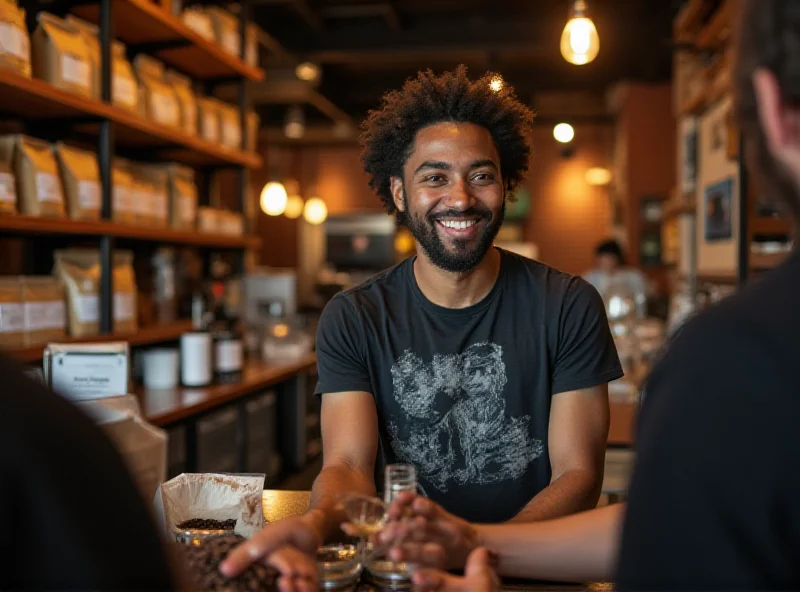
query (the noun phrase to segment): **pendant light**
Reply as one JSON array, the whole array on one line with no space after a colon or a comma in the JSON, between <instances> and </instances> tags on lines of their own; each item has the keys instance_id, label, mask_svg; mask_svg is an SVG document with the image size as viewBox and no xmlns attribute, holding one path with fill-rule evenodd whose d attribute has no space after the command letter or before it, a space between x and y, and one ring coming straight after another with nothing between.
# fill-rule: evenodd
<instances>
[{"instance_id":1,"label":"pendant light","mask_svg":"<svg viewBox=\"0 0 800 592\"><path fill-rule=\"evenodd\" d=\"M562 55L567 62L576 65L583 65L591 62L597 57L600 45L596 27L588 15L588 9L586 0L571 0L569 18L562 33L560 47Z\"/></svg>"},{"instance_id":2,"label":"pendant light","mask_svg":"<svg viewBox=\"0 0 800 592\"><path fill-rule=\"evenodd\" d=\"M283 184L276 181L272 181L265 184L260 195L260 206L263 212L270 216L280 216L286 208L287 202L287 193Z\"/></svg>"}]
</instances>

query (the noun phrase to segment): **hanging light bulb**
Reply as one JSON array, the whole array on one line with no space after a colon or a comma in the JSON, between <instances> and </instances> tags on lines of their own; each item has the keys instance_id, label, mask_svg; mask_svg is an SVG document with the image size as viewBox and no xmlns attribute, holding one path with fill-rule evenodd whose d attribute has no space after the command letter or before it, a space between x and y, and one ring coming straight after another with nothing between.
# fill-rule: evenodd
<instances>
[{"instance_id":1,"label":"hanging light bulb","mask_svg":"<svg viewBox=\"0 0 800 592\"><path fill-rule=\"evenodd\" d=\"M569 143L574 137L574 128L570 124L566 123L559 123L554 127L553 131L553 135L556 140L561 143Z\"/></svg>"},{"instance_id":2,"label":"hanging light bulb","mask_svg":"<svg viewBox=\"0 0 800 592\"><path fill-rule=\"evenodd\" d=\"M569 18L562 33L560 44L561 53L565 60L576 65L584 65L594 60L598 55L600 43L596 28L593 22L588 16L587 4L585 0L573 0L571 4Z\"/></svg>"},{"instance_id":3,"label":"hanging light bulb","mask_svg":"<svg viewBox=\"0 0 800 592\"><path fill-rule=\"evenodd\" d=\"M286 208L287 204L287 195L286 190L283 184L279 182L268 182L261 191L260 200L260 207L265 214L272 216L278 216L282 214Z\"/></svg>"},{"instance_id":4,"label":"hanging light bulb","mask_svg":"<svg viewBox=\"0 0 800 592\"><path fill-rule=\"evenodd\" d=\"M491 78L489 85L491 90L496 93L499 93L502 89L504 85L504 80L500 75L496 75Z\"/></svg>"},{"instance_id":5,"label":"hanging light bulb","mask_svg":"<svg viewBox=\"0 0 800 592\"><path fill-rule=\"evenodd\" d=\"M297 219L303 214L304 206L304 199L298 194L292 194L287 196L287 201L284 214L287 218L293 219Z\"/></svg>"},{"instance_id":6,"label":"hanging light bulb","mask_svg":"<svg viewBox=\"0 0 800 592\"><path fill-rule=\"evenodd\" d=\"M298 105L292 105L287 111L284 127L284 133L287 138L294 139L302 138L305 130L305 120L302 107Z\"/></svg>"},{"instance_id":7,"label":"hanging light bulb","mask_svg":"<svg viewBox=\"0 0 800 592\"><path fill-rule=\"evenodd\" d=\"M303 212L303 216L306 222L313 225L318 225L323 223L327 217L327 207L324 201L318 197L312 197L306 201Z\"/></svg>"},{"instance_id":8,"label":"hanging light bulb","mask_svg":"<svg viewBox=\"0 0 800 592\"><path fill-rule=\"evenodd\" d=\"M297 65L295 69L295 75L300 79L309 82L314 82L320 77L320 67L316 64L307 60Z\"/></svg>"}]
</instances>

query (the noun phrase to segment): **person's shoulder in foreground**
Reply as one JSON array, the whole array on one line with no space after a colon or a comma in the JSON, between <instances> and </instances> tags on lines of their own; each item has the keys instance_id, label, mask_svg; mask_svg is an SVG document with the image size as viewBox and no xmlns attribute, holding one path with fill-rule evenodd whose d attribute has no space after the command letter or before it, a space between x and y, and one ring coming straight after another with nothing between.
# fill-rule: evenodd
<instances>
[{"instance_id":1,"label":"person's shoulder in foreground","mask_svg":"<svg viewBox=\"0 0 800 592\"><path fill-rule=\"evenodd\" d=\"M95 590L172 590L177 586L153 519L134 482L112 444L94 423L70 403L25 375L15 362L0 354L0 374L3 378L3 387L0 391L0 517L4 525L0 538L0 553L5 559L5 566L0 574L0 589Z\"/></svg>"},{"instance_id":2,"label":"person's shoulder in foreground","mask_svg":"<svg viewBox=\"0 0 800 592\"><path fill-rule=\"evenodd\" d=\"M745 589L768 588L799 589L800 583L800 497L800 439L797 430L800 419L800 373L796 372L800 355L800 309L797 298L800 287L800 254L794 254L782 267L686 323L648 380L637 435L637 463L630 489L628 510L623 532L618 579L619 589Z\"/></svg>"}]
</instances>

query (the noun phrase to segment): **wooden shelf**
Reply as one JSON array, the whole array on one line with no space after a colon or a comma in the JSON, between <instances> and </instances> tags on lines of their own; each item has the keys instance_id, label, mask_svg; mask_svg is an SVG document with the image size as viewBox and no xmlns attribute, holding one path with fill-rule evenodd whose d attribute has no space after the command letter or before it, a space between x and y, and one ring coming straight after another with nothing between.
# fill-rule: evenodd
<instances>
[{"instance_id":1,"label":"wooden shelf","mask_svg":"<svg viewBox=\"0 0 800 592\"><path fill-rule=\"evenodd\" d=\"M159 44L165 45L177 44L177 46L154 49L151 53L166 63L196 79L210 79L239 76L254 81L264 80L264 73L262 69L251 66L239 58L225 51L218 43L208 41L185 25L180 18L169 13L149 0L114 0L114 27L115 37L130 45ZM73 7L72 12L77 16L94 23L99 23L99 3Z\"/></svg>"},{"instance_id":2,"label":"wooden shelf","mask_svg":"<svg viewBox=\"0 0 800 592\"><path fill-rule=\"evenodd\" d=\"M117 334L101 335L85 338L66 338L60 343L92 343L116 341L126 341L132 346L138 346L176 340L184 333L192 330L192 322L187 320L183 320L170 323L157 325L140 329L134 334ZM21 362L35 362L42 359L44 347L43 345L33 347L8 350L8 353Z\"/></svg>"},{"instance_id":3,"label":"wooden shelf","mask_svg":"<svg viewBox=\"0 0 800 592\"><path fill-rule=\"evenodd\" d=\"M287 380L299 373L311 370L316 366L316 354L309 354L295 360L278 362L266 362L259 360L250 360L245 363L242 379L237 383L215 385L199 388L180 387L163 390L151 390L140 387L134 389L142 404L143 413L148 420L158 426L164 426L230 402Z\"/></svg>"},{"instance_id":4,"label":"wooden shelf","mask_svg":"<svg viewBox=\"0 0 800 592\"><path fill-rule=\"evenodd\" d=\"M51 234L85 236L93 237L106 235L114 237L211 248L238 249L257 249L261 242L258 237L209 234L193 231L176 230L166 227L141 226L124 224L108 221L82 221L63 218L48 218L18 215L0 215L0 230L18 235L39 234Z\"/></svg>"},{"instance_id":5,"label":"wooden shelf","mask_svg":"<svg viewBox=\"0 0 800 592\"><path fill-rule=\"evenodd\" d=\"M258 154L230 149L197 137L190 136L179 130L161 126L125 110L98 100L77 95L58 89L44 81L25 77L10 69L0 68L0 112L24 118L41 120L106 118L116 123L116 141L119 146L146 151L158 151L166 158L193 165L234 164L254 169L262 166L262 159ZM89 130L98 128L96 124L84 124Z\"/></svg>"}]
</instances>

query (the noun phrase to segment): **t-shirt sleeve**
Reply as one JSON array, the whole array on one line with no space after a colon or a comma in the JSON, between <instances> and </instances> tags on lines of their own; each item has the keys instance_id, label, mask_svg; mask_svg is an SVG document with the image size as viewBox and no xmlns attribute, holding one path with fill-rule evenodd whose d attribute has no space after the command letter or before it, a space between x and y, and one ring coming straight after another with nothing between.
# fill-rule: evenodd
<instances>
[{"instance_id":1,"label":"t-shirt sleeve","mask_svg":"<svg viewBox=\"0 0 800 592\"><path fill-rule=\"evenodd\" d=\"M607 319L603 302L597 290L581 278L572 278L568 286L558 318L558 340L555 353L551 390L553 394L591 387L617 379L623 375L616 349Z\"/></svg>"},{"instance_id":2,"label":"t-shirt sleeve","mask_svg":"<svg viewBox=\"0 0 800 592\"><path fill-rule=\"evenodd\" d=\"M317 353L318 380L315 392L318 396L325 393L352 391L373 392L367 364L365 339L355 306L343 295L337 295L326 306L321 316L317 331L316 349Z\"/></svg>"},{"instance_id":3,"label":"t-shirt sleeve","mask_svg":"<svg viewBox=\"0 0 800 592\"><path fill-rule=\"evenodd\" d=\"M800 400L784 385L797 382L781 380L776 360L781 354L754 344L753 333L729 320L724 324L694 323L682 331L649 376L637 431L637 459L629 490L629 500L623 530L616 585L618 590L667 590L800 589L800 572L797 553L800 545L800 475L794 468L800 465L800 448L796 445Z\"/></svg>"}]
</instances>

